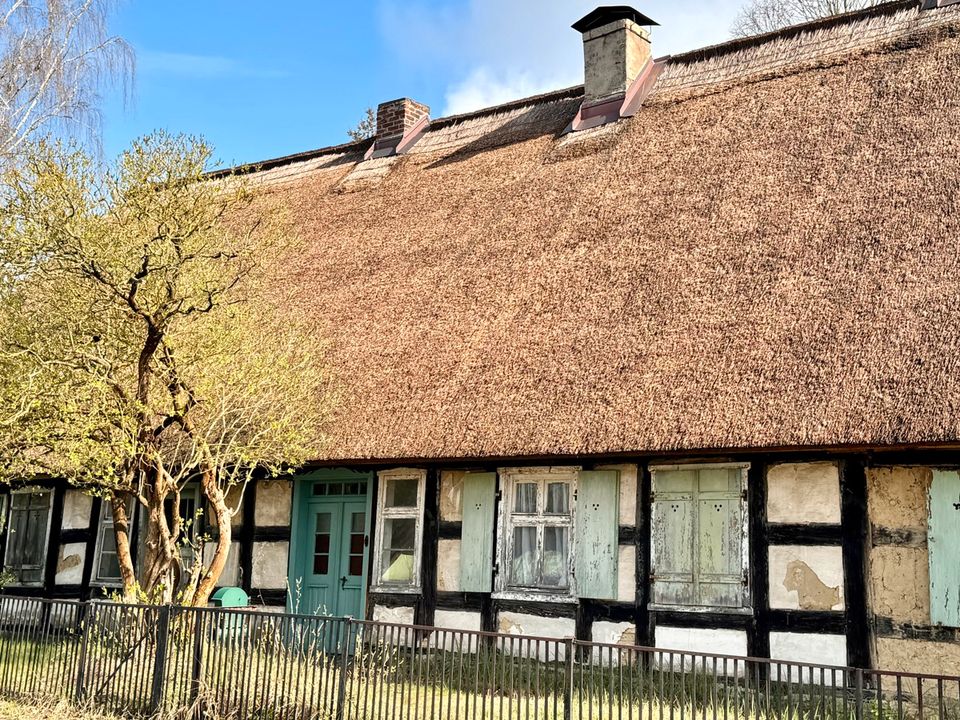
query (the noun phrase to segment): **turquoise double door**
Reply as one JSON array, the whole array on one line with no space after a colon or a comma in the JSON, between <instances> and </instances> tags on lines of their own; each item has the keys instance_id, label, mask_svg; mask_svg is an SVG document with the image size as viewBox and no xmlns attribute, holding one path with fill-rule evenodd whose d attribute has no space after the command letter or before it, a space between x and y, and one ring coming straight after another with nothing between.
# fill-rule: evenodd
<instances>
[{"instance_id":1,"label":"turquoise double door","mask_svg":"<svg viewBox=\"0 0 960 720\"><path fill-rule=\"evenodd\" d=\"M300 614L363 618L364 612L368 556L370 512L369 503L372 478L369 474L349 471L317 471L297 478L294 496L295 508L289 580L289 604L292 611Z\"/></svg>"}]
</instances>

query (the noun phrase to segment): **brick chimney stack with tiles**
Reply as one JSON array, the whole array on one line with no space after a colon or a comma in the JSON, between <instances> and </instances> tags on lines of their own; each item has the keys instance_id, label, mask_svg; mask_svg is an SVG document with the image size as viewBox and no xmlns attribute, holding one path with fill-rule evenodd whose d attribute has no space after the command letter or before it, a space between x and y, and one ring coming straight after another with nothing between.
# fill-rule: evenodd
<instances>
[{"instance_id":1,"label":"brick chimney stack with tiles","mask_svg":"<svg viewBox=\"0 0 960 720\"><path fill-rule=\"evenodd\" d=\"M376 140L380 140L395 137L403 137L422 120L429 116L429 107L408 98L403 98L380 104L377 110Z\"/></svg>"}]
</instances>

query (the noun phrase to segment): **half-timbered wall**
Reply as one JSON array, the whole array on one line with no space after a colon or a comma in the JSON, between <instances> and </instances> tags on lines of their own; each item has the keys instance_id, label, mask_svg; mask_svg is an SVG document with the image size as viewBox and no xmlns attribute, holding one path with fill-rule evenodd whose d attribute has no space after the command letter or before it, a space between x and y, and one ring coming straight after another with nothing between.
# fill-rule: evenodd
<instances>
[{"instance_id":1,"label":"half-timbered wall","mask_svg":"<svg viewBox=\"0 0 960 720\"><path fill-rule=\"evenodd\" d=\"M909 466L873 467L867 471L870 529L869 566L869 586L874 614L875 652L877 666L893 670L914 671L921 667L928 672L954 674L960 671L960 631L953 620L935 622L931 599L937 597L937 574L956 573L960 565L960 532L951 541L944 536L945 561L939 565L935 557L931 566L930 541L934 513L930 503L949 503L944 510L955 514L955 527L960 531L960 507L954 509L953 502L960 503L960 487L956 470L940 471L931 467ZM946 500L936 493L942 487L949 493L949 483L956 483L956 489ZM960 576L953 574L952 585L960 591ZM960 612L955 603L952 610ZM952 551L952 563L947 554Z\"/></svg>"},{"instance_id":2,"label":"half-timbered wall","mask_svg":"<svg viewBox=\"0 0 960 720\"><path fill-rule=\"evenodd\" d=\"M659 467L685 467L680 459L588 464L536 463L456 468L431 465L423 468L425 481L419 585L405 594L367 587L367 617L468 630L485 630L658 646L683 650L747 654L814 663L869 665L909 671L921 664L933 671L954 672L960 667L960 633L950 615L958 542L951 541L953 505L960 503L960 475L948 465L884 465L861 456L805 456L788 460L769 455L694 459L686 466L743 468L744 529L740 547L746 548L742 607L672 606L655 602L657 543L655 477ZM505 470L517 477L542 475L545 467L565 478L573 467L579 477L616 481L614 494L579 483L576 501L615 507L608 524L615 529L609 563L602 577L574 577L573 582L588 589L567 599L498 592L495 572L502 571L503 486ZM287 573L292 539L293 481L273 480L254 483L230 499L239 510L233 522L233 544L222 584L239 584L260 607L298 607ZM102 501L55 482L43 584L7 588L7 592L64 597L103 596L114 588L97 584L93 575ZM604 543L604 538L569 537L571 545ZM368 552L377 546L373 518ZM944 504L940 515L931 512L931 502ZM938 543L942 551L931 554L929 545ZM379 483L372 483L374 509ZM0 552L8 538L0 533Z\"/></svg>"}]
</instances>

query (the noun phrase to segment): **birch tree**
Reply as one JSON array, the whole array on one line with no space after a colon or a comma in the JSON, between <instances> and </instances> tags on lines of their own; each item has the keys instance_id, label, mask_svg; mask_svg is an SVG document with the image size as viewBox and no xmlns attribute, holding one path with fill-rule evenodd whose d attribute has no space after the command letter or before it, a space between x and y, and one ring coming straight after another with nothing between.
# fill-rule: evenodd
<instances>
[{"instance_id":1,"label":"birch tree","mask_svg":"<svg viewBox=\"0 0 960 720\"><path fill-rule=\"evenodd\" d=\"M289 311L283 289L291 285L281 264L270 259L292 252L295 242L283 232L283 217L241 177L208 178L204 173L212 154L202 141L158 134L137 142L111 169L101 172L85 153L40 144L24 163L6 171L6 193L0 215L0 480L50 474L105 496L111 502L125 598L204 605L223 570L231 543L231 518L238 510L227 498L258 474L278 474L317 455L330 402L321 341L306 321ZM207 563L202 552L185 553L192 518L180 517L180 495L188 483L199 483L218 537ZM144 552L137 573L132 562L131 507L145 519Z\"/></svg>"},{"instance_id":2,"label":"birch tree","mask_svg":"<svg viewBox=\"0 0 960 720\"><path fill-rule=\"evenodd\" d=\"M0 0L0 162L7 162L18 155L27 139L56 130L85 135L96 140L99 123L98 106L102 90L117 84L127 89L132 78L134 58L131 48L120 38L109 34L107 23L114 4L111 0Z\"/></svg>"},{"instance_id":3,"label":"birch tree","mask_svg":"<svg viewBox=\"0 0 960 720\"><path fill-rule=\"evenodd\" d=\"M859 10L878 4L884 0L750 0L739 13L730 32L735 37L744 37L768 33L793 25L826 17Z\"/></svg>"}]
</instances>

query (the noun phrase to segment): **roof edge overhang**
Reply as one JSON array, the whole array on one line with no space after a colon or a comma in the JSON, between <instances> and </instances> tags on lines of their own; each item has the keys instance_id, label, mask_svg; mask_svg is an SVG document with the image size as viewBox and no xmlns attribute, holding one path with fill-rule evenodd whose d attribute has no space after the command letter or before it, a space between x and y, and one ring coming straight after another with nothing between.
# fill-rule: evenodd
<instances>
[{"instance_id":1,"label":"roof edge overhang","mask_svg":"<svg viewBox=\"0 0 960 720\"><path fill-rule=\"evenodd\" d=\"M791 445L777 446L748 446L740 447L615 451L591 453L548 453L431 457L414 456L316 459L307 463L307 467L357 466L450 465L502 465L512 463L524 464L541 463L591 464L636 461L671 460L683 459L690 461L731 457L761 456L783 461L795 458L807 459L831 457L858 456L875 460L896 459L896 464L910 464L910 455L916 455L912 464L921 465L939 464L960 466L960 440L952 442L885 444L842 444L818 446Z\"/></svg>"}]
</instances>

